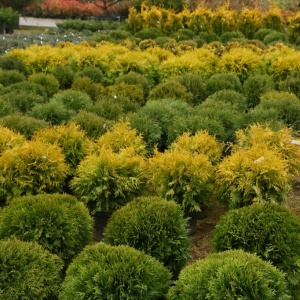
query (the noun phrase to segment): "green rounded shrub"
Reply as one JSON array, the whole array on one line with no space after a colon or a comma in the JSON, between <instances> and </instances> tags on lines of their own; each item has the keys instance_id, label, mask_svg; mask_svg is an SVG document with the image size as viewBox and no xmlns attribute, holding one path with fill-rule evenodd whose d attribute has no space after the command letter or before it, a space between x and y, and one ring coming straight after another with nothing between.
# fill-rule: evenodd
<instances>
[{"instance_id":1,"label":"green rounded shrub","mask_svg":"<svg viewBox=\"0 0 300 300\"><path fill-rule=\"evenodd\" d=\"M261 99L260 103L253 111L258 110L262 110L268 112L274 115L278 121L282 121L287 127L293 127L293 129L298 130L300 129L300 100L293 94L286 92L279 92L273 91L275 92L269 92L261 95Z\"/></svg>"},{"instance_id":2,"label":"green rounded shrub","mask_svg":"<svg viewBox=\"0 0 300 300\"><path fill-rule=\"evenodd\" d=\"M164 35L162 31L157 28L153 27L147 27L149 28L145 28L137 32L134 36L143 40L148 39L155 39L159 37L163 37Z\"/></svg>"},{"instance_id":3,"label":"green rounded shrub","mask_svg":"<svg viewBox=\"0 0 300 300\"><path fill-rule=\"evenodd\" d=\"M86 67L81 71L77 71L79 72L75 73L75 78L78 77L87 77L91 79L94 83L103 83L104 81L104 75L101 69L97 67L91 66L87 67Z\"/></svg>"},{"instance_id":4,"label":"green rounded shrub","mask_svg":"<svg viewBox=\"0 0 300 300\"><path fill-rule=\"evenodd\" d=\"M42 73L37 73L33 74L28 77L28 81L31 82L38 84L39 84L44 87L47 97L48 98L50 99L53 95L57 93L59 89L59 82L54 75L50 74L46 74L41 72Z\"/></svg>"},{"instance_id":5,"label":"green rounded shrub","mask_svg":"<svg viewBox=\"0 0 300 300\"><path fill-rule=\"evenodd\" d=\"M30 139L34 133L36 131L43 128L47 128L49 125L47 122L30 117L19 114L13 114L0 118L0 123L1 125L6 127L23 135L28 139Z\"/></svg>"},{"instance_id":6,"label":"green rounded shrub","mask_svg":"<svg viewBox=\"0 0 300 300\"><path fill-rule=\"evenodd\" d=\"M26 78L23 73L20 72L16 70L1 70L0 68L0 84L1 84L5 87L15 83L25 81L26 79Z\"/></svg>"},{"instance_id":7,"label":"green rounded shrub","mask_svg":"<svg viewBox=\"0 0 300 300\"><path fill-rule=\"evenodd\" d=\"M274 32L270 33L264 37L263 41L266 45L270 45L272 43L279 42L288 43L289 41L289 39L287 35L283 33L279 32Z\"/></svg>"},{"instance_id":8,"label":"green rounded shrub","mask_svg":"<svg viewBox=\"0 0 300 300\"><path fill-rule=\"evenodd\" d=\"M99 243L94 245L88 246L76 257L67 270L66 275L59 298L61 300L67 300L72 299L76 300L85 299L94 299L143 300L147 299L151 300L162 298L166 293L170 284L171 274L163 265L151 256L125 245L117 246L106 245L105 243Z\"/></svg>"},{"instance_id":9,"label":"green rounded shrub","mask_svg":"<svg viewBox=\"0 0 300 300\"><path fill-rule=\"evenodd\" d=\"M246 111L247 107L247 101L244 95L234 90L229 90L225 89L216 92L212 94L207 98L206 97L207 102L206 103L210 102L209 103L213 104L213 101L217 101L215 102L221 101L232 104L235 108L242 111Z\"/></svg>"},{"instance_id":10,"label":"green rounded shrub","mask_svg":"<svg viewBox=\"0 0 300 300\"><path fill-rule=\"evenodd\" d=\"M218 91L223 90L234 90L238 92L242 91L242 86L240 81L238 77L234 74L230 73L218 73L220 74L215 74L210 77L207 82L207 95L210 95Z\"/></svg>"},{"instance_id":11,"label":"green rounded shrub","mask_svg":"<svg viewBox=\"0 0 300 300\"><path fill-rule=\"evenodd\" d=\"M269 92L275 89L275 85L273 80L271 76L265 74L263 75L250 75L245 81L243 87L243 93L245 96L247 100L247 106L249 109L253 108L260 103L260 96L265 93Z\"/></svg>"},{"instance_id":12,"label":"green rounded shrub","mask_svg":"<svg viewBox=\"0 0 300 300\"><path fill-rule=\"evenodd\" d=\"M172 300L218 299L242 299L273 300L286 300L290 299L289 290L285 279L285 275L268 262L262 260L254 254L247 253L241 250L231 250L226 252L211 254L204 259L199 260L183 269L174 285L169 291L167 299Z\"/></svg>"},{"instance_id":13,"label":"green rounded shrub","mask_svg":"<svg viewBox=\"0 0 300 300\"><path fill-rule=\"evenodd\" d=\"M76 77L73 82L71 88L73 90L86 93L93 101L94 102L98 100L100 96L103 92L104 88L103 88L102 84L93 82L94 81L90 78L88 77Z\"/></svg>"},{"instance_id":14,"label":"green rounded shrub","mask_svg":"<svg viewBox=\"0 0 300 300\"><path fill-rule=\"evenodd\" d=\"M78 112L82 109L84 109L92 105L92 101L88 94L85 93L80 91L70 90L65 90L56 94L52 97L51 101L54 101L58 103L62 103L67 109L72 110L76 112Z\"/></svg>"},{"instance_id":15,"label":"green rounded shrub","mask_svg":"<svg viewBox=\"0 0 300 300\"><path fill-rule=\"evenodd\" d=\"M223 43L227 43L231 41L231 40L240 39L238 40L242 39L245 39L245 35L241 32L237 31L233 31L231 32L224 32L220 37L220 41Z\"/></svg>"},{"instance_id":16,"label":"green rounded shrub","mask_svg":"<svg viewBox=\"0 0 300 300\"><path fill-rule=\"evenodd\" d=\"M97 115L98 116L111 121L117 121L125 112L123 103L113 98L108 99L104 98L99 98L95 103L95 104L87 109L88 111L93 113Z\"/></svg>"},{"instance_id":17,"label":"green rounded shrub","mask_svg":"<svg viewBox=\"0 0 300 300\"><path fill-rule=\"evenodd\" d=\"M0 180L0 199L8 202L15 197L20 196L45 193L52 193L59 192L61 189L67 174L68 169L66 164L64 162L64 157L59 147L55 145L46 144L39 141L27 141L18 147L4 151L0 159L0 171L1 175Z\"/></svg>"},{"instance_id":18,"label":"green rounded shrub","mask_svg":"<svg viewBox=\"0 0 300 300\"><path fill-rule=\"evenodd\" d=\"M11 56L1 56L0 59L0 68L4 70L16 70L26 75L27 73L25 65L22 60L14 56L10 55Z\"/></svg>"},{"instance_id":19,"label":"green rounded shrub","mask_svg":"<svg viewBox=\"0 0 300 300\"><path fill-rule=\"evenodd\" d=\"M45 195L27 196L13 199L9 206L4 207L0 216L0 239L14 238L25 241L37 242L49 251L59 256L67 263L87 245L92 241L93 227L93 220L90 216L86 207L73 196L65 194L43 194Z\"/></svg>"},{"instance_id":20,"label":"green rounded shrub","mask_svg":"<svg viewBox=\"0 0 300 300\"><path fill-rule=\"evenodd\" d=\"M39 245L37 243L14 240L1 240L0 243L0 295L3 300L34 299L55 299L59 292L61 280L60 273L63 267L63 263L59 257L45 250Z\"/></svg>"},{"instance_id":21,"label":"green rounded shrub","mask_svg":"<svg viewBox=\"0 0 300 300\"><path fill-rule=\"evenodd\" d=\"M111 211L118 209L136 196L140 195L144 180L142 172L142 167L144 162L142 157L135 154L133 149L129 147L115 154L112 150L102 148L99 154L88 155L79 165L77 169L74 177L70 184L71 188L81 201L85 202L93 216L96 212Z\"/></svg>"},{"instance_id":22,"label":"green rounded shrub","mask_svg":"<svg viewBox=\"0 0 300 300\"><path fill-rule=\"evenodd\" d=\"M266 203L264 204L257 204L239 209L232 210L228 212L221 218L213 232L213 238L212 242L214 250L218 252L233 249L241 249L248 252L257 254L262 259L270 262L279 269L287 274L287 280L293 285L298 284L300 280L300 268L299 264L300 254L300 219L289 210L274 203Z\"/></svg>"},{"instance_id":23,"label":"green rounded shrub","mask_svg":"<svg viewBox=\"0 0 300 300\"><path fill-rule=\"evenodd\" d=\"M150 84L148 80L144 75L137 73L133 71L130 71L129 73L121 75L117 78L116 83L124 82L125 84L132 85L137 85L141 87L143 91L144 97L145 99L149 94L150 88Z\"/></svg>"},{"instance_id":24,"label":"green rounded shrub","mask_svg":"<svg viewBox=\"0 0 300 300\"><path fill-rule=\"evenodd\" d=\"M186 263L189 256L189 242L187 222L184 218L183 212L180 206L172 201L168 201L159 197L141 197L132 201L112 214L106 227L104 233L104 242L113 245L127 245L139 250L141 250L155 258L159 261L172 272L177 274Z\"/></svg>"},{"instance_id":25,"label":"green rounded shrub","mask_svg":"<svg viewBox=\"0 0 300 300\"><path fill-rule=\"evenodd\" d=\"M80 126L81 129L84 130L87 136L92 139L96 139L98 138L106 132L112 126L112 122L99 116L94 113L83 110L80 111L80 112L73 117L72 117L70 121L75 123Z\"/></svg>"},{"instance_id":26,"label":"green rounded shrub","mask_svg":"<svg viewBox=\"0 0 300 300\"><path fill-rule=\"evenodd\" d=\"M194 73L187 73L174 77L174 80L178 82L186 88L187 93L191 93L192 97L189 101L192 105L196 105L202 102L206 97L206 82L202 76L198 74Z\"/></svg>"},{"instance_id":27,"label":"green rounded shrub","mask_svg":"<svg viewBox=\"0 0 300 300\"><path fill-rule=\"evenodd\" d=\"M51 74L58 80L60 88L62 90L71 88L71 86L73 82L75 74L71 67L69 66L56 66L51 70Z\"/></svg>"},{"instance_id":28,"label":"green rounded shrub","mask_svg":"<svg viewBox=\"0 0 300 300\"><path fill-rule=\"evenodd\" d=\"M299 98L300 96L300 72L293 72L289 75L288 75L286 79L278 83L278 87L279 91L285 91L291 93L295 95Z\"/></svg>"},{"instance_id":29,"label":"green rounded shrub","mask_svg":"<svg viewBox=\"0 0 300 300\"><path fill-rule=\"evenodd\" d=\"M29 111L37 104L42 104L45 102L45 98L33 92L21 91L17 91L19 92L11 92L6 94L2 96L2 99L9 105L15 108L18 112L26 114Z\"/></svg>"},{"instance_id":30,"label":"green rounded shrub","mask_svg":"<svg viewBox=\"0 0 300 300\"><path fill-rule=\"evenodd\" d=\"M223 161L219 164L216 173L216 185L217 192L221 200L227 203L230 208L237 208L249 205L258 202L273 202L282 203L287 197L291 187L291 175L288 170L288 163L274 151L270 149L264 144L256 144L247 149L243 149L236 151L229 156L225 157Z\"/></svg>"},{"instance_id":31,"label":"green rounded shrub","mask_svg":"<svg viewBox=\"0 0 300 300\"><path fill-rule=\"evenodd\" d=\"M18 112L18 109L10 104L6 99L3 99L3 96L0 96L0 117L9 116L7 115L13 114Z\"/></svg>"},{"instance_id":32,"label":"green rounded shrub","mask_svg":"<svg viewBox=\"0 0 300 300\"><path fill-rule=\"evenodd\" d=\"M42 104L38 104L33 107L32 110L27 113L28 116L34 118L48 122L52 125L59 125L69 121L73 115L77 114L75 110L69 109L64 105L64 103L56 101L55 99L51 99L49 102Z\"/></svg>"},{"instance_id":33,"label":"green rounded shrub","mask_svg":"<svg viewBox=\"0 0 300 300\"><path fill-rule=\"evenodd\" d=\"M263 28L259 30L255 33L254 38L255 39L262 41L263 41L265 37L269 34L274 33L276 33L276 31L272 29L268 28Z\"/></svg>"}]
</instances>

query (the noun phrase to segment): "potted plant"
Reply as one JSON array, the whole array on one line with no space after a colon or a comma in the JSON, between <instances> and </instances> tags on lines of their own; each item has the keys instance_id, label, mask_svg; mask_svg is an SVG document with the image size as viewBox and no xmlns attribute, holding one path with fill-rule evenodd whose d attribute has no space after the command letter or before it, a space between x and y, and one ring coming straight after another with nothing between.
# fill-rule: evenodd
<instances>
[{"instance_id":1,"label":"potted plant","mask_svg":"<svg viewBox=\"0 0 300 300\"><path fill-rule=\"evenodd\" d=\"M4 34L6 30L6 33L13 33L15 28L18 26L19 18L19 14L10 7L4 7L0 8L0 34Z\"/></svg>"}]
</instances>

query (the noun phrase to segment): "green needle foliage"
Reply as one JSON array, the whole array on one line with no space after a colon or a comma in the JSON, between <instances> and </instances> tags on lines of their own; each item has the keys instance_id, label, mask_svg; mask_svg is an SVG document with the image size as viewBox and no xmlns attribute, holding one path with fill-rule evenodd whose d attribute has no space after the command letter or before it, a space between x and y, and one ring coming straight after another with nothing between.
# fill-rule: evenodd
<instances>
[{"instance_id":1,"label":"green needle foliage","mask_svg":"<svg viewBox=\"0 0 300 300\"><path fill-rule=\"evenodd\" d=\"M84 300L93 299L104 300L108 299L129 300L147 300L162 299L161 297L165 295L170 284L171 274L159 261L146 254L128 246L111 246L103 243L99 243L94 245L88 246L76 257L67 270L66 277L62 285L62 289L58 299L63 300Z\"/></svg>"}]
</instances>

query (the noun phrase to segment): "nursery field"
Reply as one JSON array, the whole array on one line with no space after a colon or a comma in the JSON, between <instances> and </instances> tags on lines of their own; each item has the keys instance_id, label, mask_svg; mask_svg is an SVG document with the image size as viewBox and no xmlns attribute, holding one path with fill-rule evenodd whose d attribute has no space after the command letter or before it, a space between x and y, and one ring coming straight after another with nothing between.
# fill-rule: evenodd
<instances>
[{"instance_id":1,"label":"nursery field","mask_svg":"<svg viewBox=\"0 0 300 300\"><path fill-rule=\"evenodd\" d=\"M123 300L165 299L172 300L225 299L300 300L300 103L300 13L291 13L288 17L276 8L264 13L246 8L239 13L224 6L213 12L203 8L178 12L155 7L142 6L140 13L132 7L126 22L69 20L60 23L56 29L21 28L0 37L0 296L4 300L25 299L110 299ZM109 218L103 234L98 232L98 221ZM196 229L190 224L196 218Z\"/></svg>"}]
</instances>

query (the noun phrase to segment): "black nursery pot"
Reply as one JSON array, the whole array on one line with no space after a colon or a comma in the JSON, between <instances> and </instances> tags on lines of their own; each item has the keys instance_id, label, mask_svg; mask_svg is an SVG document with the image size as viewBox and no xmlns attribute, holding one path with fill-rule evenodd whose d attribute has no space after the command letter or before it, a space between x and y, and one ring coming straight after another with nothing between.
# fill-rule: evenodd
<instances>
[{"instance_id":1,"label":"black nursery pot","mask_svg":"<svg viewBox=\"0 0 300 300\"><path fill-rule=\"evenodd\" d=\"M94 240L99 241L101 241L103 237L104 230L112 214L112 212L96 212L94 216Z\"/></svg>"}]
</instances>

